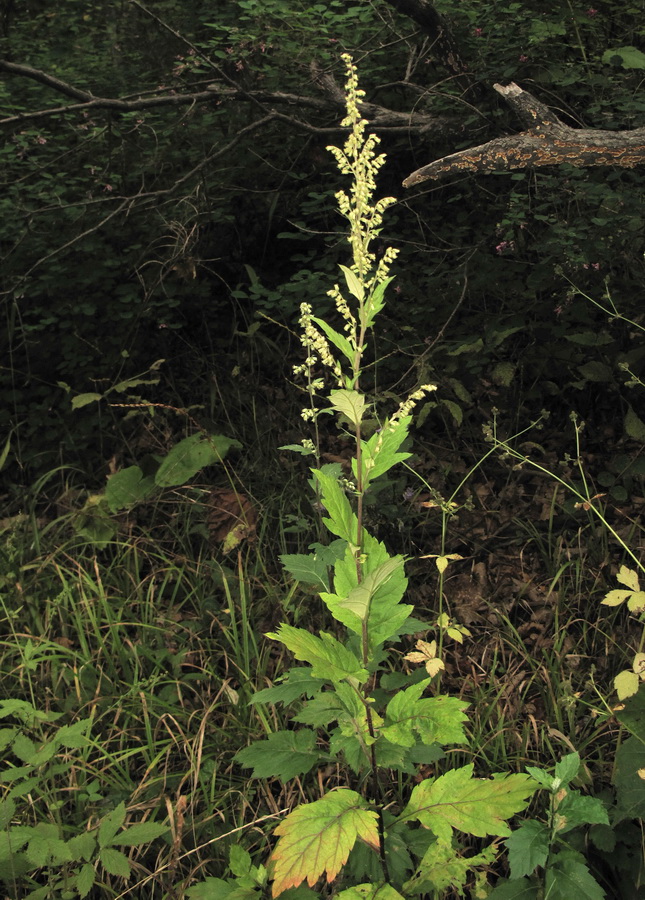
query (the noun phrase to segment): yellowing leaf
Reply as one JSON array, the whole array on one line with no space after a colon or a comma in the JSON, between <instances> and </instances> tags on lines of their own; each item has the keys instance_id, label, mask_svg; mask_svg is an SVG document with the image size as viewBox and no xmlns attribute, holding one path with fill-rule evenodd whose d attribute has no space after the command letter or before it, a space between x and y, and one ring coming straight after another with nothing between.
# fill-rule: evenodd
<instances>
[{"instance_id":1,"label":"yellowing leaf","mask_svg":"<svg viewBox=\"0 0 645 900\"><path fill-rule=\"evenodd\" d=\"M348 789L339 789L314 802L297 807L278 827L275 832L280 838L271 857L274 867L274 880L272 896L276 897L289 888L298 886L306 879L309 886L313 886L322 874L326 872L327 882L332 882L346 861L357 839L361 839L374 848L378 850L377 812L366 808L365 802L359 794Z\"/></svg>"},{"instance_id":2,"label":"yellowing leaf","mask_svg":"<svg viewBox=\"0 0 645 900\"><path fill-rule=\"evenodd\" d=\"M632 594L631 590L614 589L608 592L604 599L601 601L601 605L613 606L617 606L621 604Z\"/></svg>"},{"instance_id":3,"label":"yellowing leaf","mask_svg":"<svg viewBox=\"0 0 645 900\"><path fill-rule=\"evenodd\" d=\"M616 577L618 582L624 585L630 589L630 591L639 591L640 587L637 573L624 565L622 565Z\"/></svg>"},{"instance_id":4,"label":"yellowing leaf","mask_svg":"<svg viewBox=\"0 0 645 900\"><path fill-rule=\"evenodd\" d=\"M366 403L365 395L356 391L341 389L330 392L331 407L346 416L354 426L358 426L362 420L365 409Z\"/></svg>"},{"instance_id":5,"label":"yellowing leaf","mask_svg":"<svg viewBox=\"0 0 645 900\"><path fill-rule=\"evenodd\" d=\"M637 674L628 670L624 670L617 675L614 679L614 687L617 692L619 699L623 700L637 693L639 686L640 680Z\"/></svg>"},{"instance_id":6,"label":"yellowing leaf","mask_svg":"<svg viewBox=\"0 0 645 900\"><path fill-rule=\"evenodd\" d=\"M645 591L634 591L631 595L627 603L628 609L632 612L638 613L645 610Z\"/></svg>"},{"instance_id":7,"label":"yellowing leaf","mask_svg":"<svg viewBox=\"0 0 645 900\"><path fill-rule=\"evenodd\" d=\"M432 677L445 668L443 661L436 657L436 653L437 645L435 640L429 643L422 640L417 640L416 645L417 651L412 651L403 658L414 663L421 663L425 664L426 669Z\"/></svg>"}]
</instances>

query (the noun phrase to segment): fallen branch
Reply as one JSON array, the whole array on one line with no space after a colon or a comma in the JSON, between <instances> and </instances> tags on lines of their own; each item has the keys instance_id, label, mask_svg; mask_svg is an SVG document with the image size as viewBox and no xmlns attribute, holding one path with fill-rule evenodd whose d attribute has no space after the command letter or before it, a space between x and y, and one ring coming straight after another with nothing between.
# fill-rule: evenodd
<instances>
[{"instance_id":1,"label":"fallen branch","mask_svg":"<svg viewBox=\"0 0 645 900\"><path fill-rule=\"evenodd\" d=\"M516 135L495 139L486 143L439 159L415 171L404 180L403 185L407 188L429 179L437 179L443 176L469 172L483 174L567 163L580 168L595 166L617 166L630 169L645 162L645 127L626 131L612 131L596 129L578 129L567 126L551 111L528 92L523 90L515 82L505 87L497 84L494 89L503 96L529 128Z\"/></svg>"}]
</instances>

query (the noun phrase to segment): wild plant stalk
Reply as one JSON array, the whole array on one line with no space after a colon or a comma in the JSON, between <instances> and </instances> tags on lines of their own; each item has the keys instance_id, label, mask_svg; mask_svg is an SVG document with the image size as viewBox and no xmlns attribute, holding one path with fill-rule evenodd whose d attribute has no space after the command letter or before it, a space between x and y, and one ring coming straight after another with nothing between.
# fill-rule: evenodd
<instances>
[{"instance_id":1,"label":"wild plant stalk","mask_svg":"<svg viewBox=\"0 0 645 900\"><path fill-rule=\"evenodd\" d=\"M445 695L422 698L442 664L423 640L405 659L425 665L425 671L401 675L399 692L387 699L386 681L378 682L390 651L386 644L419 630L420 623L410 617L414 607L402 602L407 586L402 556L394 556L364 528L364 500L372 482L411 455L401 449L408 437L414 405L436 386L420 385L371 435L365 423L376 416L361 386L367 335L383 307L396 250L388 247L378 261L372 247L392 198L373 201L377 174L385 159L376 153L378 137L366 134L359 107L362 96L352 59L345 55L348 137L343 149L331 147L341 173L352 177L351 191L336 194L340 212L348 221L352 263L341 267L346 287L334 286L330 293L342 324L340 330L314 315L308 303L301 306L302 340L307 356L294 372L305 377L311 400L301 416L314 423L321 412L336 414L339 425L353 437L352 481L328 466L311 469L324 511L323 523L334 538L327 548L314 545L316 553L281 557L286 569L299 580L314 584L332 617L347 628L345 641L321 631L319 636L283 622L270 637L282 642L304 666L290 668L280 683L255 695L252 703L289 703L306 697L291 717L301 728L278 731L237 753L238 762L253 769L255 778L277 777L285 781L309 771L317 764L342 763L350 781L356 779L362 793L347 787L334 788L315 801L296 807L276 829L279 840L271 857L274 897L306 879L311 887L324 872L331 882L343 867L358 839L376 852L378 864L375 872L371 863L355 865L350 878L372 880L360 886L362 896L373 896L374 884L391 886L390 900L404 895L429 894L464 885L469 872L492 861L497 851L494 844L467 858L452 833L453 826L477 836L511 834L505 820L524 807L536 784L526 775L495 776L491 783L474 779L472 764L422 782L412 789L406 803L392 794L392 771L409 775L420 761L437 762L441 744L464 743L465 702ZM419 851L417 821L428 831L427 849ZM409 840L407 868L400 866L400 852ZM304 439L300 452L314 454L313 441ZM259 866L254 877L260 885L267 872ZM328 588L328 567L333 568L333 591ZM459 806L458 823L447 809ZM321 750L321 730L329 750ZM325 374L333 384L327 395Z\"/></svg>"}]
</instances>

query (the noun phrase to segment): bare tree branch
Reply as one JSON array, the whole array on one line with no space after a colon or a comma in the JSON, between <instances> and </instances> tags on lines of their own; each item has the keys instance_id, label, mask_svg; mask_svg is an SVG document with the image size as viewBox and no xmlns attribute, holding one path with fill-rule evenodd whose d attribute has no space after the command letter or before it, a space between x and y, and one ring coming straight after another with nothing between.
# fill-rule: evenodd
<instances>
[{"instance_id":1,"label":"bare tree branch","mask_svg":"<svg viewBox=\"0 0 645 900\"><path fill-rule=\"evenodd\" d=\"M246 90L231 88L221 84L206 84L204 90L188 93L169 93L125 99L99 97L75 87L43 71L0 59L0 70L32 79L58 92L82 102L17 114L0 119L0 125L11 126L32 120L79 112L104 109L122 113L140 111L167 106L181 106L201 104L209 102L240 102L249 101L259 105L265 114L272 114L274 106L291 106L336 114L344 110L344 95L334 97L328 89L324 98L311 97L276 91ZM448 117L434 117L421 113L406 113L394 111L375 104L365 102L360 105L372 128L380 130L444 133L453 134L461 129L456 121ZM292 124L310 131L325 133L345 130L336 125L322 128L294 119Z\"/></svg>"},{"instance_id":2,"label":"bare tree branch","mask_svg":"<svg viewBox=\"0 0 645 900\"><path fill-rule=\"evenodd\" d=\"M528 92L524 91L514 82L507 86L494 85L495 89L504 97L524 122L530 124L528 130L512 136L495 139L486 143L439 159L415 171L404 180L403 185L407 188L427 180L464 172L485 173L554 165L565 163L581 168L595 166L617 166L630 169L645 162L645 127L626 131L611 131L596 129L575 129L565 125L546 107Z\"/></svg>"}]
</instances>

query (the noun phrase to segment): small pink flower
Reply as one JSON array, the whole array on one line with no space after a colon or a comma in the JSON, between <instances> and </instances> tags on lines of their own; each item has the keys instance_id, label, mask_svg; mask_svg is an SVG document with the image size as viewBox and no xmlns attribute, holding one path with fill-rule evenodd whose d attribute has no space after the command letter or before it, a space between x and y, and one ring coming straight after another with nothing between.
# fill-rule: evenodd
<instances>
[{"instance_id":1,"label":"small pink flower","mask_svg":"<svg viewBox=\"0 0 645 900\"><path fill-rule=\"evenodd\" d=\"M598 13L598 10L594 8L588 8L586 11L586 15L591 18L595 17Z\"/></svg>"},{"instance_id":2,"label":"small pink flower","mask_svg":"<svg viewBox=\"0 0 645 900\"><path fill-rule=\"evenodd\" d=\"M505 251L509 250L511 251L515 249L515 245L514 241L501 241L495 248L497 255L503 255Z\"/></svg>"},{"instance_id":3,"label":"small pink flower","mask_svg":"<svg viewBox=\"0 0 645 900\"><path fill-rule=\"evenodd\" d=\"M483 35L483 29L480 27L476 27L475 29L474 27L474 32L475 36L480 37Z\"/></svg>"},{"instance_id":4,"label":"small pink flower","mask_svg":"<svg viewBox=\"0 0 645 900\"><path fill-rule=\"evenodd\" d=\"M524 54L521 54L518 59L519 59L520 62L527 62L529 57Z\"/></svg>"}]
</instances>

